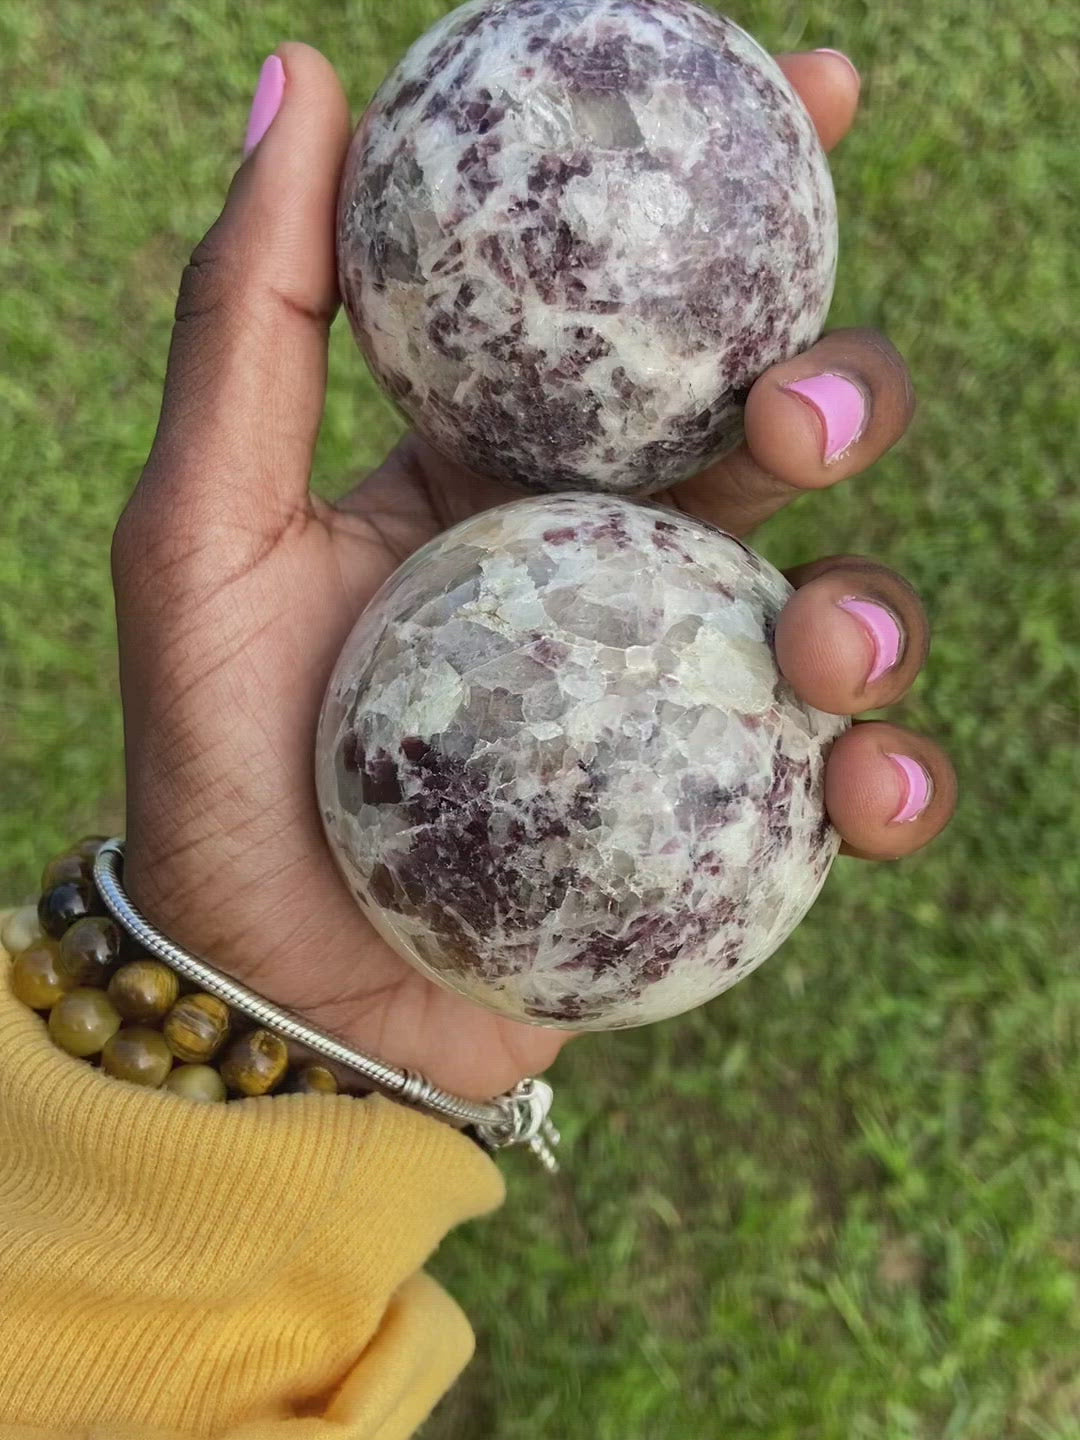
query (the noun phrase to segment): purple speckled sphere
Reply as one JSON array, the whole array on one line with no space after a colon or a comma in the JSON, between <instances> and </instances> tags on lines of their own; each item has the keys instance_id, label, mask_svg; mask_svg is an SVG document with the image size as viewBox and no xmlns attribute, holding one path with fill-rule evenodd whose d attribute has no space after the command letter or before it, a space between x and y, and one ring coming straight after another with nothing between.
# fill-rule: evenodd
<instances>
[{"instance_id":1,"label":"purple speckled sphere","mask_svg":"<svg viewBox=\"0 0 1080 1440\"><path fill-rule=\"evenodd\" d=\"M341 192L338 241L341 288L356 336L378 380L433 446L470 468L533 491L592 490L625 494L657 491L694 473L738 442L745 393L763 370L817 340L830 305L837 249L835 202L827 163L807 112L772 59L735 23L687 0L475 0L450 13L415 44L379 91L353 139Z\"/></svg>"},{"instance_id":2,"label":"purple speckled sphere","mask_svg":"<svg viewBox=\"0 0 1080 1440\"><path fill-rule=\"evenodd\" d=\"M320 722L317 759L318 798L331 847L350 890L378 930L401 955L447 987L514 1019L577 1029L626 1028L681 1013L729 987L771 954L803 917L822 885L839 843L822 803L827 748L848 722L801 704L777 670L770 642L774 622L791 589L780 574L737 540L678 513L613 497L571 494L524 500L467 520L415 554L386 584L356 625L331 678Z\"/></svg>"}]
</instances>

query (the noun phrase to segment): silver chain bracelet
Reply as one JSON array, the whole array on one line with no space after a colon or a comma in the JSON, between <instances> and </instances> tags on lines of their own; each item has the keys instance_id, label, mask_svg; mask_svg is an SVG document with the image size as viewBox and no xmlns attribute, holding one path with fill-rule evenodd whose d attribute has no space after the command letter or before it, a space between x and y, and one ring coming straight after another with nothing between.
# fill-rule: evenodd
<instances>
[{"instance_id":1,"label":"silver chain bracelet","mask_svg":"<svg viewBox=\"0 0 1080 1440\"><path fill-rule=\"evenodd\" d=\"M476 1102L439 1089L418 1072L396 1067L348 1046L269 1001L177 945L151 925L128 898L121 880L125 840L113 837L100 847L94 862L93 877L100 896L116 923L144 949L186 979L259 1024L358 1074L376 1090L417 1110L470 1126L482 1144L491 1149L526 1144L550 1174L559 1169L554 1150L561 1137L549 1118L554 1092L545 1081L527 1077L512 1090L487 1102Z\"/></svg>"}]
</instances>

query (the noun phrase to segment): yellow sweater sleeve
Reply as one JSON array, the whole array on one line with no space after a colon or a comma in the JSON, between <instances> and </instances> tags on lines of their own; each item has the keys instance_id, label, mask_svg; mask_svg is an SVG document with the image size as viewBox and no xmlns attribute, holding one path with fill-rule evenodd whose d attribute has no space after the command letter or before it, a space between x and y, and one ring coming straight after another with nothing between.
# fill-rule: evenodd
<instances>
[{"instance_id":1,"label":"yellow sweater sleeve","mask_svg":"<svg viewBox=\"0 0 1080 1440\"><path fill-rule=\"evenodd\" d=\"M0 950L0 1438L9 1440L405 1440L451 1385L472 1354L473 1335L457 1304L420 1269L450 1227L498 1206L504 1193L498 1170L473 1143L449 1127L384 1100L292 1094L211 1107L126 1085L53 1048L42 1020L13 999L6 956Z\"/></svg>"}]
</instances>

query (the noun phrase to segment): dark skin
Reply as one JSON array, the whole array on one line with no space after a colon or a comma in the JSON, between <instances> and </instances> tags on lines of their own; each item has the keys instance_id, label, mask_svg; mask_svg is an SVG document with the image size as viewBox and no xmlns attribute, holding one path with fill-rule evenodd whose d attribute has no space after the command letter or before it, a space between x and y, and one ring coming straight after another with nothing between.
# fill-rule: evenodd
<instances>
[{"instance_id":1,"label":"dark skin","mask_svg":"<svg viewBox=\"0 0 1080 1440\"><path fill-rule=\"evenodd\" d=\"M311 459L324 403L328 331L338 303L334 261L334 202L351 123L346 99L329 62L307 46L285 45L285 99L270 129L236 176L223 214L194 254L182 282L159 429L143 477L116 531L114 554L128 776L128 887L139 906L166 932L266 995L346 1040L469 1096L488 1097L549 1066L568 1035L503 1020L433 985L387 949L339 880L323 837L311 782L315 723L328 675L347 634L373 593L405 557L458 519L512 497L498 485L453 468L413 434L335 507L309 493ZM760 378L747 403L745 445L711 469L658 499L743 536L799 494L859 474L898 440L912 416L908 374L891 344L874 333L843 330ZM803 567L790 576L798 588L777 626L777 660L799 695L837 714L876 709L901 699L921 669L929 642L925 615L910 586L891 570L858 557L836 557ZM848 853L870 859L896 858L922 847L948 822L956 799L952 766L932 740L877 721L857 726L832 749L825 798ZM782 385L827 370L854 378L869 398L870 414L861 436L839 460L825 464L820 420ZM859 81L842 59L818 53L781 58L828 148L843 138L855 115ZM835 601L852 594L884 602L900 623L905 641L898 664L871 686L867 634ZM889 753L914 757L933 778L932 798L917 820L895 824L903 784Z\"/></svg>"}]
</instances>

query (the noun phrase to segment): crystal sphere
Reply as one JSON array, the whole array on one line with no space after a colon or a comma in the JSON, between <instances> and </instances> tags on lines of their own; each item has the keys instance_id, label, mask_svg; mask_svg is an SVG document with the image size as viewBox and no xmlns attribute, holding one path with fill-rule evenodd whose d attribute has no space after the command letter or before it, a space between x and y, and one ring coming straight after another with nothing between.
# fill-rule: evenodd
<instances>
[{"instance_id":1,"label":"crystal sphere","mask_svg":"<svg viewBox=\"0 0 1080 1440\"><path fill-rule=\"evenodd\" d=\"M513 1019L577 1029L626 1028L681 1013L728 988L771 954L803 917L820 889L839 843L822 803L827 748L849 722L803 705L780 675L771 648L772 629L791 587L767 562L723 532L659 507L590 493L530 498L468 519L418 552L391 577L356 624L332 675L320 719L317 749L318 800L332 851L351 891L375 927L398 953L446 987Z\"/></svg>"},{"instance_id":2,"label":"crystal sphere","mask_svg":"<svg viewBox=\"0 0 1080 1440\"><path fill-rule=\"evenodd\" d=\"M448 14L415 44L378 92L356 133L346 165L340 202L338 246L341 290L358 340L380 384L434 447L470 468L533 491L584 490L637 494L660 489L694 473L737 442L746 391L767 367L806 348L821 332L832 294L837 246L835 203L827 163L807 112L773 60L733 22L685 0L475 0Z\"/></svg>"}]
</instances>

